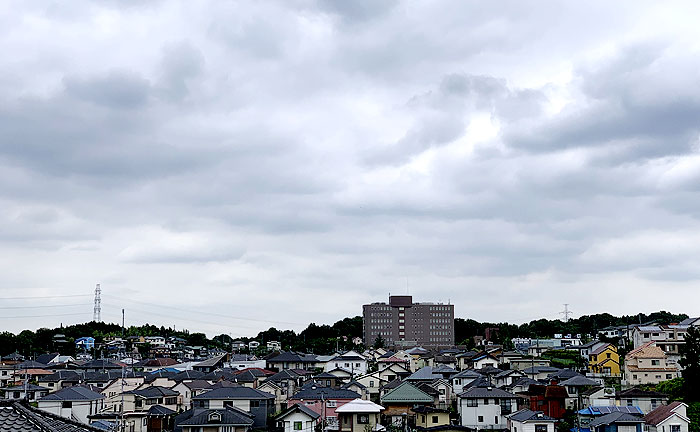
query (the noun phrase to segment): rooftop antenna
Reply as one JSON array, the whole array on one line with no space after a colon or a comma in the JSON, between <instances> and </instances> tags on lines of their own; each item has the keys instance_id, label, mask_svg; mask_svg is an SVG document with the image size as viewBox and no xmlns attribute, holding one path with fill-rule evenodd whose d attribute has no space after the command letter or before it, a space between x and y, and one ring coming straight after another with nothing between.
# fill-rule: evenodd
<instances>
[{"instance_id":1,"label":"rooftop antenna","mask_svg":"<svg viewBox=\"0 0 700 432\"><path fill-rule=\"evenodd\" d=\"M564 311L558 313L563 314L565 323L568 323L569 319L569 317L572 313L573 312L569 310L568 307L569 304L564 304Z\"/></svg>"},{"instance_id":2,"label":"rooftop antenna","mask_svg":"<svg viewBox=\"0 0 700 432\"><path fill-rule=\"evenodd\" d=\"M93 321L96 322L101 322L101 288L99 282L97 285L96 283L95 294L94 302Z\"/></svg>"}]
</instances>

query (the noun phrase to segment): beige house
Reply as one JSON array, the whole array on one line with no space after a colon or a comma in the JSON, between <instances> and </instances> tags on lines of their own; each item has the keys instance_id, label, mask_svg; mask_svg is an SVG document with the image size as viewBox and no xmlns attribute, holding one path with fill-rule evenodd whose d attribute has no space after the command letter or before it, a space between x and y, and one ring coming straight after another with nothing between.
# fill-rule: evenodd
<instances>
[{"instance_id":1,"label":"beige house","mask_svg":"<svg viewBox=\"0 0 700 432\"><path fill-rule=\"evenodd\" d=\"M374 403L370 401L359 399L355 399L336 409L336 413L338 417L338 432L365 432L368 430L374 430L379 423L380 419L380 412L385 409L380 405Z\"/></svg>"},{"instance_id":2,"label":"beige house","mask_svg":"<svg viewBox=\"0 0 700 432\"><path fill-rule=\"evenodd\" d=\"M655 384L678 377L680 373L676 364L669 364L666 353L652 341L644 344L628 353L625 358L623 384L630 386L651 384Z\"/></svg>"}]
</instances>

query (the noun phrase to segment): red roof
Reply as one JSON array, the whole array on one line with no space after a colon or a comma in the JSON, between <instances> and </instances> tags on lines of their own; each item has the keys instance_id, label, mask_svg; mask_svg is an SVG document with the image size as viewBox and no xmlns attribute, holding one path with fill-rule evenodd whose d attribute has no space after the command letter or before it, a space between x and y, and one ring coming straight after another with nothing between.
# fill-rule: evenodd
<instances>
[{"instance_id":1,"label":"red roof","mask_svg":"<svg viewBox=\"0 0 700 432\"><path fill-rule=\"evenodd\" d=\"M667 405L662 405L652 411L644 416L645 423L655 426L662 422L674 414L674 410L683 403L679 401L675 401Z\"/></svg>"}]
</instances>

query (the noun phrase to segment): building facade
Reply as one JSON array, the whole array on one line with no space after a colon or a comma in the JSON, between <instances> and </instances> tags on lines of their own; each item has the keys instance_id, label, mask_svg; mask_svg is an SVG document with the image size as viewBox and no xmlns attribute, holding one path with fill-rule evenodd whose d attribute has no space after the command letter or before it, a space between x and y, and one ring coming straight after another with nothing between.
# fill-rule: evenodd
<instances>
[{"instance_id":1,"label":"building facade","mask_svg":"<svg viewBox=\"0 0 700 432\"><path fill-rule=\"evenodd\" d=\"M414 303L411 296L390 296L389 303L375 303L364 305L363 312L364 342L371 346L379 336L388 346L454 346L454 305L438 303Z\"/></svg>"}]
</instances>

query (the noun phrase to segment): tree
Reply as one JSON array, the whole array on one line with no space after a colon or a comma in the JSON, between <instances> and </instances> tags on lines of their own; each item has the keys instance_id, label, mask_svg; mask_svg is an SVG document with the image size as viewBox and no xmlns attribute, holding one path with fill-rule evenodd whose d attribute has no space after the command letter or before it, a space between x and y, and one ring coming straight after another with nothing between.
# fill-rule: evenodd
<instances>
[{"instance_id":1,"label":"tree","mask_svg":"<svg viewBox=\"0 0 700 432\"><path fill-rule=\"evenodd\" d=\"M697 389L700 388L700 328L696 327L689 327L685 337L685 343L681 348L681 356L680 365L684 368L682 372L683 380L684 394L687 402L700 402L700 394L698 394Z\"/></svg>"},{"instance_id":2,"label":"tree","mask_svg":"<svg viewBox=\"0 0 700 432\"><path fill-rule=\"evenodd\" d=\"M378 335L375 340L373 346L375 348L384 348L385 346L385 342L381 335Z\"/></svg>"}]
</instances>

